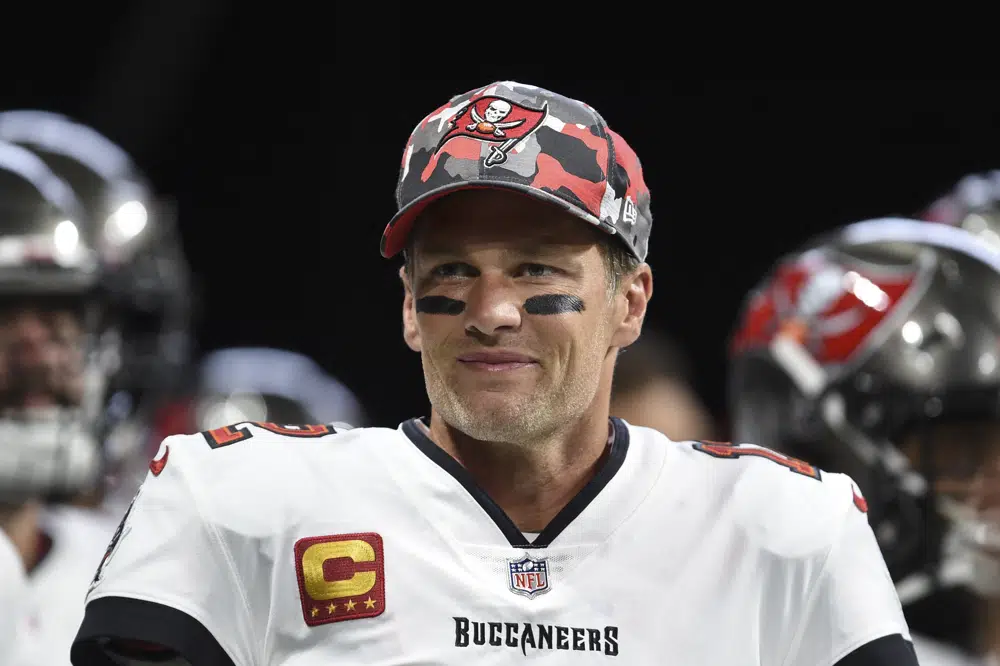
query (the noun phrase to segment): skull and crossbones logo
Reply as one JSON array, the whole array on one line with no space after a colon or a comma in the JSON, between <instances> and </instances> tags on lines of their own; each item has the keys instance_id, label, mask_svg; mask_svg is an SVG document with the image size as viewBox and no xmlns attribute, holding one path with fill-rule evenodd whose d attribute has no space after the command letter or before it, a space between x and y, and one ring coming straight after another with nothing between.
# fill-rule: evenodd
<instances>
[{"instance_id":1,"label":"skull and crossbones logo","mask_svg":"<svg viewBox=\"0 0 1000 666\"><path fill-rule=\"evenodd\" d=\"M842 335L860 324L864 312L858 305L836 313L830 311L845 293L850 292L854 282L863 278L836 265L822 264L808 267L808 275L796 298L783 289L778 288L775 297L780 322L779 327L781 332L796 338L810 348L815 348L823 338Z\"/></svg>"},{"instance_id":2,"label":"skull and crossbones logo","mask_svg":"<svg viewBox=\"0 0 1000 666\"><path fill-rule=\"evenodd\" d=\"M506 137L504 130L519 126L524 123L525 119L506 122L500 122L512 112L511 104L503 100L496 99L490 102L481 116L473 105L471 109L471 115L474 121L466 126L467 131L493 135L498 138Z\"/></svg>"}]
</instances>

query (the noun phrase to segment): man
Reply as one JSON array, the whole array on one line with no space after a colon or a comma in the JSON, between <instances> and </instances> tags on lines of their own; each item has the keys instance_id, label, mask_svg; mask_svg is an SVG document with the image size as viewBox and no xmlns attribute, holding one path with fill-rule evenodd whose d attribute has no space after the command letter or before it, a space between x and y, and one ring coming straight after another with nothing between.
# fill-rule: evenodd
<instances>
[{"instance_id":1,"label":"man","mask_svg":"<svg viewBox=\"0 0 1000 666\"><path fill-rule=\"evenodd\" d=\"M0 357L0 664L65 664L74 629L82 617L81 596L85 594L92 571L114 529L114 518L73 506L72 500L89 494L99 485L100 464L99 447L94 438L97 416L83 408L85 401L96 399L101 387L84 383L86 372L95 369L84 353L95 330L85 324L82 314L84 285L74 284L73 277L85 277L77 246L68 240L83 218L82 208L67 184L50 171L37 156L18 146L0 142L0 205L5 223L0 239ZM62 270L50 270L53 259L62 262Z\"/></svg>"},{"instance_id":2,"label":"man","mask_svg":"<svg viewBox=\"0 0 1000 666\"><path fill-rule=\"evenodd\" d=\"M421 357L431 414L388 430L238 423L209 432L166 439L92 590L72 657L75 665L183 659L191 664L348 663L380 664L573 663L785 664L789 666L915 665L895 592L850 481L759 448L672 442L658 433L608 417L616 352L637 340L653 285L646 257L651 225L649 198L637 156L589 105L534 87L504 81L455 97L420 121L405 148L397 193L399 210L382 235L382 255L403 254L403 339Z\"/></svg>"},{"instance_id":3,"label":"man","mask_svg":"<svg viewBox=\"0 0 1000 666\"><path fill-rule=\"evenodd\" d=\"M80 121L52 112L30 108L0 112L0 140L26 148L42 159L46 167L69 185L82 206L86 222L79 226L80 240L99 258L97 290L106 296L104 307L111 309L119 359L108 397L113 399L109 416L115 424L102 443L105 483L102 502L112 513L123 513L144 476L148 457L148 439L152 412L178 388L190 369L193 294L192 281L177 229L173 202L159 194L150 180L123 148ZM137 458L142 461L142 476L135 480L129 476Z\"/></svg>"},{"instance_id":4,"label":"man","mask_svg":"<svg viewBox=\"0 0 1000 666\"><path fill-rule=\"evenodd\" d=\"M994 613L979 617L980 599L995 599L1000 588L1000 572L991 511L973 510L984 488L978 478L991 474L1000 457L1000 369L996 364L1000 314L995 305L1000 283L1000 258L976 234L951 226L904 219L881 219L857 223L812 240L799 250L781 258L749 296L733 336L730 387L734 437L738 441L765 438L786 454L809 458L829 470L847 473L861 484L869 517L903 605L922 665L983 663L982 655L1000 650L1000 623Z\"/></svg>"},{"instance_id":5,"label":"man","mask_svg":"<svg viewBox=\"0 0 1000 666\"><path fill-rule=\"evenodd\" d=\"M713 440L718 438L711 414L692 385L690 371L681 351L672 339L653 330L646 324L640 338L620 354L614 371L611 400L611 414L631 424L652 428L674 440Z\"/></svg>"},{"instance_id":6,"label":"man","mask_svg":"<svg viewBox=\"0 0 1000 666\"><path fill-rule=\"evenodd\" d=\"M975 599L976 619L971 623L978 631L976 645L988 644L992 659L989 663L994 666L1000 651L1000 565L997 554L1000 550L997 535L1000 523L996 515L996 468L985 464L978 472L979 477L991 480L992 484L977 484L985 497L989 499L985 507L975 508L976 501L972 500L964 508L973 515L967 520L956 520L954 558L970 564L968 587ZM966 174L945 194L937 198L918 215L920 219L962 228L975 235L979 242L992 251L1000 251L1000 170L994 170ZM982 427L994 437L1000 437L994 414L987 409L978 415L983 420ZM937 602L938 595L927 595L924 603L929 604ZM971 538L961 538L971 534Z\"/></svg>"},{"instance_id":7,"label":"man","mask_svg":"<svg viewBox=\"0 0 1000 666\"><path fill-rule=\"evenodd\" d=\"M89 172L84 160L106 156L106 139L66 118L43 131L57 152L84 133L76 159L64 154L61 161L0 140L0 306L0 664L15 666L69 664L69 649L83 616L83 600L121 514L108 507L108 480L132 424L156 391L152 380L169 354L152 330L137 325L153 326L159 320L140 307L158 302L142 289L164 287L150 272L148 239L155 239L158 220L151 214L144 228L119 229L114 220L94 219L95 201L108 203L113 186L92 175L83 200L72 185Z\"/></svg>"}]
</instances>

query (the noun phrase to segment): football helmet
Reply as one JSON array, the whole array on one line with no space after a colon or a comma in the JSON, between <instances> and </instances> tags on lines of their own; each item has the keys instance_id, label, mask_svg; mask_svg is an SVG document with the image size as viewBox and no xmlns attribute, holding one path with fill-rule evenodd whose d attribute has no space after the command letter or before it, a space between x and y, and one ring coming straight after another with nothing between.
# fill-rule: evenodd
<instances>
[{"instance_id":1,"label":"football helmet","mask_svg":"<svg viewBox=\"0 0 1000 666\"><path fill-rule=\"evenodd\" d=\"M358 398L347 386L329 374L311 358L290 350L264 347L234 347L215 350L204 355L195 376L195 386L188 397L174 400L157 411L155 436L150 444L155 449L164 437L175 434L199 432L247 421L268 422L282 425L337 424L355 427L367 425L367 416Z\"/></svg>"},{"instance_id":2,"label":"football helmet","mask_svg":"<svg viewBox=\"0 0 1000 666\"><path fill-rule=\"evenodd\" d=\"M108 393L108 379L120 369L120 347L113 313L102 297L103 258L92 243L91 227L85 211L68 184L51 171L37 155L19 146L0 142L0 503L17 504L27 499L70 496L93 489L98 484L101 470L100 437L106 430L105 409Z\"/></svg>"},{"instance_id":3,"label":"football helmet","mask_svg":"<svg viewBox=\"0 0 1000 666\"><path fill-rule=\"evenodd\" d=\"M205 355L200 366L199 395L196 418L200 431L245 420L269 422L288 425L344 423L357 427L366 425L366 416L359 400L347 386L329 374L311 358L291 350L262 347L236 347L216 350Z\"/></svg>"},{"instance_id":4,"label":"football helmet","mask_svg":"<svg viewBox=\"0 0 1000 666\"><path fill-rule=\"evenodd\" d=\"M145 437L141 432L158 402L179 388L190 367L192 348L190 329L194 310L191 276L176 227L173 204L156 193L147 177L122 148L92 128L60 114L34 110L0 112L0 140L31 150L53 174L71 187L87 221L81 228L81 240L99 259L100 304L114 317L113 331L119 363L106 378L106 424L102 444L105 471L113 476L118 463L141 450Z\"/></svg>"},{"instance_id":5,"label":"football helmet","mask_svg":"<svg viewBox=\"0 0 1000 666\"><path fill-rule=\"evenodd\" d=\"M860 222L818 237L797 251L781 258L752 292L743 306L730 346L729 398L734 441L762 443L831 471L847 473L857 482L865 499L870 521L912 626L924 634L966 644L970 639L970 590L977 591L977 569L969 535L982 530L973 507L977 475L1000 458L1000 256L974 234L959 227L891 217Z\"/></svg>"}]
</instances>

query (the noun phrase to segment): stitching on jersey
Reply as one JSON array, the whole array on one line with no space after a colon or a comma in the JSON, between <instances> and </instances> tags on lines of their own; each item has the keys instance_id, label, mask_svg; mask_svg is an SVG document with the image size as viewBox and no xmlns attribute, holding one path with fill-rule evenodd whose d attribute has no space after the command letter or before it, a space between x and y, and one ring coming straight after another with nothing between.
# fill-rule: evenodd
<instances>
[{"instance_id":1,"label":"stitching on jersey","mask_svg":"<svg viewBox=\"0 0 1000 666\"><path fill-rule=\"evenodd\" d=\"M790 641L789 648L781 662L781 666L790 666L789 661L797 652L818 597L823 584L828 576L830 562L834 553L841 547L844 534L848 527L850 517L849 512L855 510L852 503L846 506L843 512L840 527L823 561L820 573L804 604L804 611L800 616L799 624Z\"/></svg>"},{"instance_id":2,"label":"stitching on jersey","mask_svg":"<svg viewBox=\"0 0 1000 666\"><path fill-rule=\"evenodd\" d=\"M188 482L188 478L184 464L179 460L178 471L189 493L195 501L194 505L199 517L217 543L222 554L229 568L229 572L234 580L239 596L243 603L249 625L248 629L252 629L252 620L253 616L249 601L244 591L243 581L236 569L235 562L215 524L208 519L200 507L200 502L205 499L197 493L194 485ZM256 663L266 663L261 659L263 646L258 641L254 641L254 657Z\"/></svg>"}]
</instances>

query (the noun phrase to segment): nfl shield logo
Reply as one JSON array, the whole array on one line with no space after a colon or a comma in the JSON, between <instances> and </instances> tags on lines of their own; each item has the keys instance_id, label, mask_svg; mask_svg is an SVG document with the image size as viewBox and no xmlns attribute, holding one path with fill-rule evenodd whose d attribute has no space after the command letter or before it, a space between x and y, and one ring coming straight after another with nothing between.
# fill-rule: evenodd
<instances>
[{"instance_id":1,"label":"nfl shield logo","mask_svg":"<svg viewBox=\"0 0 1000 666\"><path fill-rule=\"evenodd\" d=\"M509 588L513 593L532 598L549 590L548 567L546 559L534 559L526 554L522 559L509 561Z\"/></svg>"}]
</instances>

